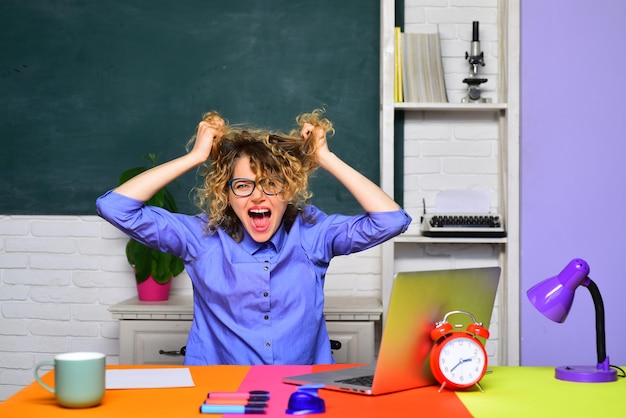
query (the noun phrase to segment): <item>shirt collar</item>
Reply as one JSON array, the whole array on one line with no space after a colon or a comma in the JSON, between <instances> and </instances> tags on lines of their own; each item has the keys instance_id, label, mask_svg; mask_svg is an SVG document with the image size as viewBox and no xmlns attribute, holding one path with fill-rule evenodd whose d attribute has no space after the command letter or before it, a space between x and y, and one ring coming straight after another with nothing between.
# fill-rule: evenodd
<instances>
[{"instance_id":1,"label":"shirt collar","mask_svg":"<svg viewBox=\"0 0 626 418\"><path fill-rule=\"evenodd\" d=\"M241 242L242 245L247 252L253 255L258 252L262 250L267 249L268 247L278 253L282 247L284 240L286 232L283 224L281 223L280 227L272 237L265 243L259 243L253 240L244 228L243 234L243 238Z\"/></svg>"}]
</instances>

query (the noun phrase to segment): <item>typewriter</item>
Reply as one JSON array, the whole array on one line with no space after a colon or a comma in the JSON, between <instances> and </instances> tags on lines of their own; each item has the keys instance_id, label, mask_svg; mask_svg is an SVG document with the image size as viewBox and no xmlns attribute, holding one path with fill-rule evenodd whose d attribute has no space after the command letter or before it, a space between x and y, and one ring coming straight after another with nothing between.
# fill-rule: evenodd
<instances>
[{"instance_id":1,"label":"typewriter","mask_svg":"<svg viewBox=\"0 0 626 418\"><path fill-rule=\"evenodd\" d=\"M506 232L504 228L502 217L498 214L487 213L483 214L470 213L464 214L442 213L438 214L424 214L421 219L421 235L429 237L471 237L478 238L489 237L493 238L506 237Z\"/></svg>"}]
</instances>

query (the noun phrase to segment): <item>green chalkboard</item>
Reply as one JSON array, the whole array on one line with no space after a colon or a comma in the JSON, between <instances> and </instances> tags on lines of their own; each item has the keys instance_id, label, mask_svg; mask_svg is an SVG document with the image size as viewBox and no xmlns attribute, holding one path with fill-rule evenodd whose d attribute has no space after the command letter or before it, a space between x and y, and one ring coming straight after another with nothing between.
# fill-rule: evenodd
<instances>
[{"instance_id":1,"label":"green chalkboard","mask_svg":"<svg viewBox=\"0 0 626 418\"><path fill-rule=\"evenodd\" d=\"M338 132L329 142L332 150L376 183L379 178L379 0L131 0L1 0L0 13L0 214L95 214L94 199L116 185L119 174L127 168L143 164L142 155L157 153L161 162L181 155L203 112L216 109L232 123L247 123L286 131L293 127L295 115L324 105ZM355 213L360 207L336 180L321 172L312 182L315 204L328 212ZM196 213L187 196L197 180L192 173L178 180L174 191L183 212Z\"/></svg>"}]
</instances>

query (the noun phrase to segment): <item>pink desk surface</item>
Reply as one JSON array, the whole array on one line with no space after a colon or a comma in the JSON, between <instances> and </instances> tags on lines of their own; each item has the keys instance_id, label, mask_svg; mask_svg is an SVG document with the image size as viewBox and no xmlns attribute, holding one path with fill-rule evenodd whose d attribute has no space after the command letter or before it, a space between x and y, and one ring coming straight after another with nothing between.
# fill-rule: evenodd
<instances>
[{"instance_id":1,"label":"pink desk surface","mask_svg":"<svg viewBox=\"0 0 626 418\"><path fill-rule=\"evenodd\" d=\"M516 367L492 367L493 372L484 377L481 383L486 392L475 389L464 392L438 392L434 386L373 397L322 390L319 395L326 401L326 413L310 417L461 417L527 417L594 416L611 417L626 416L626 407L621 403L626 391L625 378L613 383L585 384L564 382L554 379L554 370L550 368ZM306 373L315 370L323 370L345 366L189 366L195 385L191 388L108 390L101 406L87 409L67 409L57 406L52 395L34 382L0 405L0 418L29 417L37 418L92 417L154 417L202 417L198 409L209 391L268 390L272 393L266 417L292 416L285 413L289 396L297 387L282 383L282 376ZM43 377L49 384L53 382L53 371ZM109 366L109 368L136 368L149 366Z\"/></svg>"}]
</instances>

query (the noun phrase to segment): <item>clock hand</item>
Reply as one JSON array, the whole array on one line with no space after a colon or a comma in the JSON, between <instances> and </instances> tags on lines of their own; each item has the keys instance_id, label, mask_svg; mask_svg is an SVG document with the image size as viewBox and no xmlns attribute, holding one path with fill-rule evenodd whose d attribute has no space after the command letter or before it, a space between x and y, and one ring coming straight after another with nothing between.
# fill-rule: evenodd
<instances>
[{"instance_id":1,"label":"clock hand","mask_svg":"<svg viewBox=\"0 0 626 418\"><path fill-rule=\"evenodd\" d=\"M459 366L464 363L472 361L471 357L466 359L460 359L458 363L450 370L453 371Z\"/></svg>"}]
</instances>

